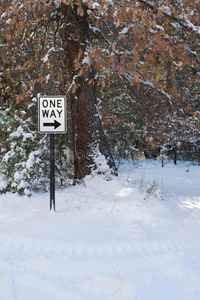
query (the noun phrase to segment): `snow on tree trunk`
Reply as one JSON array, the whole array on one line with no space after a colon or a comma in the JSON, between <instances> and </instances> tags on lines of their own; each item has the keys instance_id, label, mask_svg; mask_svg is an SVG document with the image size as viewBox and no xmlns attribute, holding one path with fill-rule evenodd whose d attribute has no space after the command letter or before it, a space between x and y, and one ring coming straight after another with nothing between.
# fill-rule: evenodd
<instances>
[{"instance_id":1,"label":"snow on tree trunk","mask_svg":"<svg viewBox=\"0 0 200 300\"><path fill-rule=\"evenodd\" d=\"M68 69L71 83L70 100L70 104L72 120L72 134L74 158L75 176L75 180L80 180L91 173L92 169L98 169L97 157L96 153L99 153L105 157L110 170L116 173L115 164L110 151L109 145L105 136L100 119L97 106L96 93L96 72L94 62L89 64L87 69L80 75L80 69L76 66L76 62L86 60L86 53L90 48L89 29L87 9L87 6L81 8L75 5L69 5L63 4L61 8L62 18L62 26L60 33L66 55L66 66Z\"/></svg>"}]
</instances>

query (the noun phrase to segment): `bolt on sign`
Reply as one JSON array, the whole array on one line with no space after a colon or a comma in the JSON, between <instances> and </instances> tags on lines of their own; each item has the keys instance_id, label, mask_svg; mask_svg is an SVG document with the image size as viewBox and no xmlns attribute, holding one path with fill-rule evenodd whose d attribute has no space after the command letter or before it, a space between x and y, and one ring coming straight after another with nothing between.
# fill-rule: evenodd
<instances>
[{"instance_id":1,"label":"bolt on sign","mask_svg":"<svg viewBox=\"0 0 200 300\"><path fill-rule=\"evenodd\" d=\"M38 117L39 132L42 133L65 133L66 131L66 101L65 96L41 96L39 99L39 105L38 110L39 114Z\"/></svg>"}]
</instances>

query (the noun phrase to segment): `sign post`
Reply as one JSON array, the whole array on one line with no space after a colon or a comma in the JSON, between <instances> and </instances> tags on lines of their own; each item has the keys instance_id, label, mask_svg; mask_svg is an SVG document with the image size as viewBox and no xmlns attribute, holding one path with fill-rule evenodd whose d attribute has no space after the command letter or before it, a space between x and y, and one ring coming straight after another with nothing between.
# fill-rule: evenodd
<instances>
[{"instance_id":1,"label":"sign post","mask_svg":"<svg viewBox=\"0 0 200 300\"><path fill-rule=\"evenodd\" d=\"M52 205L54 208L54 212L55 210L55 143L54 134L50 134L50 210L52 209Z\"/></svg>"},{"instance_id":2,"label":"sign post","mask_svg":"<svg viewBox=\"0 0 200 300\"><path fill-rule=\"evenodd\" d=\"M38 121L39 133L50 134L50 210L53 208L55 212L55 138L54 133L66 133L66 101L65 96L42 96L39 98L38 113Z\"/></svg>"}]
</instances>

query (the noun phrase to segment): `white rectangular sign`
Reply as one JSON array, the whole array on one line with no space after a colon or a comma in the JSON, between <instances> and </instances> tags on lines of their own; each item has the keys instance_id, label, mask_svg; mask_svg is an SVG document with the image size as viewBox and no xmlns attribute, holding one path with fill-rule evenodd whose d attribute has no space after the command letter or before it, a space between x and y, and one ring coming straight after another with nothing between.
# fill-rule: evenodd
<instances>
[{"instance_id":1,"label":"white rectangular sign","mask_svg":"<svg viewBox=\"0 0 200 300\"><path fill-rule=\"evenodd\" d=\"M39 132L42 133L65 133L66 131L66 101L65 96L41 96L39 99L38 111L39 113L38 118Z\"/></svg>"}]
</instances>

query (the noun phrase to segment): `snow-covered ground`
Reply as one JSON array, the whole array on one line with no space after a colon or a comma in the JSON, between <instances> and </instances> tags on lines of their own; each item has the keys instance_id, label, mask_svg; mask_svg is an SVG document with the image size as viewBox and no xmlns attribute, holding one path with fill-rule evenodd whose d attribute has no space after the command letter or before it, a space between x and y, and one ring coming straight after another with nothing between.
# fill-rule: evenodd
<instances>
[{"instance_id":1,"label":"snow-covered ground","mask_svg":"<svg viewBox=\"0 0 200 300\"><path fill-rule=\"evenodd\" d=\"M139 160L138 164L125 164L120 167L119 177L109 181L100 176L94 178L89 177L79 186L56 190L56 212L49 212L49 194L34 193L31 198L10 194L0 195L0 300L132 300L200 300L200 167L182 163L176 166L168 163L163 169L160 162Z\"/></svg>"}]
</instances>

